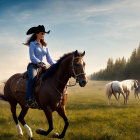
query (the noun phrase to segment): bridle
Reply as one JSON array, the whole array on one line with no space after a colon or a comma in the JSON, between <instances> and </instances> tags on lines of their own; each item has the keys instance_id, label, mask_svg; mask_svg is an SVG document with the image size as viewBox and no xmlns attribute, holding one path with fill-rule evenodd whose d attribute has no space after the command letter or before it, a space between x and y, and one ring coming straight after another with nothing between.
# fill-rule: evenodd
<instances>
[{"instance_id":1,"label":"bridle","mask_svg":"<svg viewBox=\"0 0 140 140\"><path fill-rule=\"evenodd\" d=\"M82 59L82 57L78 56L80 57L74 57L74 56L73 54L72 67L72 72L73 70L74 77L76 80L77 83L78 81L78 76L82 75L86 75L86 73L82 73L76 74L74 67L74 60L76 59L80 59L78 58Z\"/></svg>"},{"instance_id":2,"label":"bridle","mask_svg":"<svg viewBox=\"0 0 140 140\"><path fill-rule=\"evenodd\" d=\"M75 86L78 81L78 76L81 75L86 75L86 73L82 73L76 74L74 67L74 60L77 59L81 58L82 60L82 57L74 57L74 56L73 54L72 65L72 70L74 77L75 80L76 78L76 82L73 84L72 85L69 80L69 83L70 84L66 85L66 88L69 87ZM64 83L59 80L57 80L58 82L64 85Z\"/></svg>"},{"instance_id":3,"label":"bridle","mask_svg":"<svg viewBox=\"0 0 140 140\"><path fill-rule=\"evenodd\" d=\"M81 58L82 60L82 57L78 56L80 57L74 57L74 56L73 54L72 65L72 71L74 76L74 80L75 78L76 80L75 84L71 85L69 82L69 85L65 85L66 89L64 93L60 92L55 86L55 90L59 93L61 97L59 102L58 109L60 107L63 99L63 95L66 91L67 93L67 87L70 87L75 86L78 81L79 81L78 78L79 75L85 75L87 74L83 72L83 73L76 74L74 67L74 60L77 59ZM59 80L56 80L62 84L65 84Z\"/></svg>"}]
</instances>

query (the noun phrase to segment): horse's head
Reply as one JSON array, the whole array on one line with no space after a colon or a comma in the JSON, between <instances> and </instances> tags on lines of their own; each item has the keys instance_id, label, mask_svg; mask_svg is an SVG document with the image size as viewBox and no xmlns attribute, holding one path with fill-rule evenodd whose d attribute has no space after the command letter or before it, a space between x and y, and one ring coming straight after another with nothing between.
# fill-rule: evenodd
<instances>
[{"instance_id":1,"label":"horse's head","mask_svg":"<svg viewBox=\"0 0 140 140\"><path fill-rule=\"evenodd\" d=\"M134 80L134 88L137 89L138 87L138 80Z\"/></svg>"},{"instance_id":2,"label":"horse's head","mask_svg":"<svg viewBox=\"0 0 140 140\"><path fill-rule=\"evenodd\" d=\"M66 54L65 53L62 57L61 56L59 60L57 60L57 63L56 63L50 67L50 68L46 70L42 78L43 81L45 81L48 77L55 76L57 80L57 75L55 75L57 71L58 73L58 75L61 76L61 80L63 74L63 78L67 81L70 77L74 77L81 87L84 87L86 85L87 81L87 80L85 72L85 62L83 60L84 54L85 56L85 50L83 53L79 53L76 49L76 51Z\"/></svg>"},{"instance_id":3,"label":"horse's head","mask_svg":"<svg viewBox=\"0 0 140 140\"><path fill-rule=\"evenodd\" d=\"M85 51L82 53L80 53L76 50L73 54L72 59L71 76L75 78L76 79L76 83L77 81L81 87L83 87L87 84L87 80L85 72L85 63L83 59L84 55L85 55Z\"/></svg>"}]
</instances>

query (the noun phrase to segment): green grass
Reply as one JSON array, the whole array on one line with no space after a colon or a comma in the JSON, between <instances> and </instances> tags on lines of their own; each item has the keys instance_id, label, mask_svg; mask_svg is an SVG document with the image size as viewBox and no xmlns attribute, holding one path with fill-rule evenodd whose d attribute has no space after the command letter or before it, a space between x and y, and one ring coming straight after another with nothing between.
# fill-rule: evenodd
<instances>
[{"instance_id":1,"label":"green grass","mask_svg":"<svg viewBox=\"0 0 140 140\"><path fill-rule=\"evenodd\" d=\"M105 87L106 81L89 81L86 87L82 88L77 85L77 86L68 89L69 95L68 101L66 105L66 111L70 124L64 139L67 140L140 140L140 106L138 101L134 97L132 92L127 105L123 105L123 99L121 96L121 105L119 106L116 100L112 96L111 102L111 106L107 106L107 101L105 93ZM48 124L43 111L37 110L32 110L30 109L25 119L28 125L32 128L34 139L39 140L53 140L52 135L56 131L60 133L64 127L64 123L61 117L54 111L53 116L54 130L47 136L41 136L35 133L37 128L42 128L46 130L48 129ZM12 118L10 110L9 104L2 101L0 103L0 140L18 140L16 126ZM24 134L22 140L27 140L28 136L24 128L22 126ZM17 115L20 111L19 105L17 109Z\"/></svg>"}]
</instances>

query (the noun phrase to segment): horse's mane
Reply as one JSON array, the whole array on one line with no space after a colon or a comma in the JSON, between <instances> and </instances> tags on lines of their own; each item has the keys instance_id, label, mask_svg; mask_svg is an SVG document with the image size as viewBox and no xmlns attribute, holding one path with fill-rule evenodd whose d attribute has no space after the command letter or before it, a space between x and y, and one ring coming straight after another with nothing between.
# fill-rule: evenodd
<instances>
[{"instance_id":1,"label":"horse's mane","mask_svg":"<svg viewBox=\"0 0 140 140\"><path fill-rule=\"evenodd\" d=\"M48 78L55 74L55 73L58 69L62 61L66 58L74 53L75 52L72 52L65 54L56 61L58 62L54 64L49 67L45 72L42 78L43 82L46 78Z\"/></svg>"}]
</instances>

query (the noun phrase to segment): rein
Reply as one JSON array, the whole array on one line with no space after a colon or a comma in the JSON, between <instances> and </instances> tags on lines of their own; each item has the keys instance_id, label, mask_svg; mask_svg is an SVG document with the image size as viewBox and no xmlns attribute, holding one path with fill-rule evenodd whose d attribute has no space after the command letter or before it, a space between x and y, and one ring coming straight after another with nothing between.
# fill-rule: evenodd
<instances>
[{"instance_id":1,"label":"rein","mask_svg":"<svg viewBox=\"0 0 140 140\"><path fill-rule=\"evenodd\" d=\"M66 88L65 92L60 92L55 86L55 90L60 94L60 97L61 95L59 103L58 108L60 108L62 103L63 97L63 93L64 95L67 91L67 85Z\"/></svg>"},{"instance_id":2,"label":"rein","mask_svg":"<svg viewBox=\"0 0 140 140\"><path fill-rule=\"evenodd\" d=\"M69 84L67 84L69 85L65 84L59 80L57 80L58 82L64 85L66 86L64 87L71 87L76 85L76 80L74 84L71 84L69 80Z\"/></svg>"},{"instance_id":3,"label":"rein","mask_svg":"<svg viewBox=\"0 0 140 140\"><path fill-rule=\"evenodd\" d=\"M74 79L76 79L75 84L70 84L70 81L68 85L66 84L65 84L59 80L56 80L60 83L63 84L66 88L65 92L60 92L55 86L55 90L60 94L61 98L60 99L58 108L61 106L62 102L63 96L67 91L67 87L70 87L75 86L78 81L77 79L79 75L84 75L87 73L82 73L76 74L74 67L74 60L77 59L81 58L82 60L82 57L74 57L74 56L73 54L72 65L72 71L74 75Z\"/></svg>"},{"instance_id":4,"label":"rein","mask_svg":"<svg viewBox=\"0 0 140 140\"><path fill-rule=\"evenodd\" d=\"M76 80L74 84L70 84L70 82L70 80L68 85L66 85L62 82L60 80L56 80L59 82L64 85L65 85L66 89L67 92L67 87L77 86L76 85L77 81L77 77L80 75L84 75L83 74L85 75L87 73L82 73L76 74L74 67L74 60L80 58L82 59L82 57L78 56L80 57L74 57L74 56L73 54L72 65L72 70L74 75L74 79L76 79ZM61 95L62 95L66 92L62 93L55 87L56 91Z\"/></svg>"}]
</instances>

